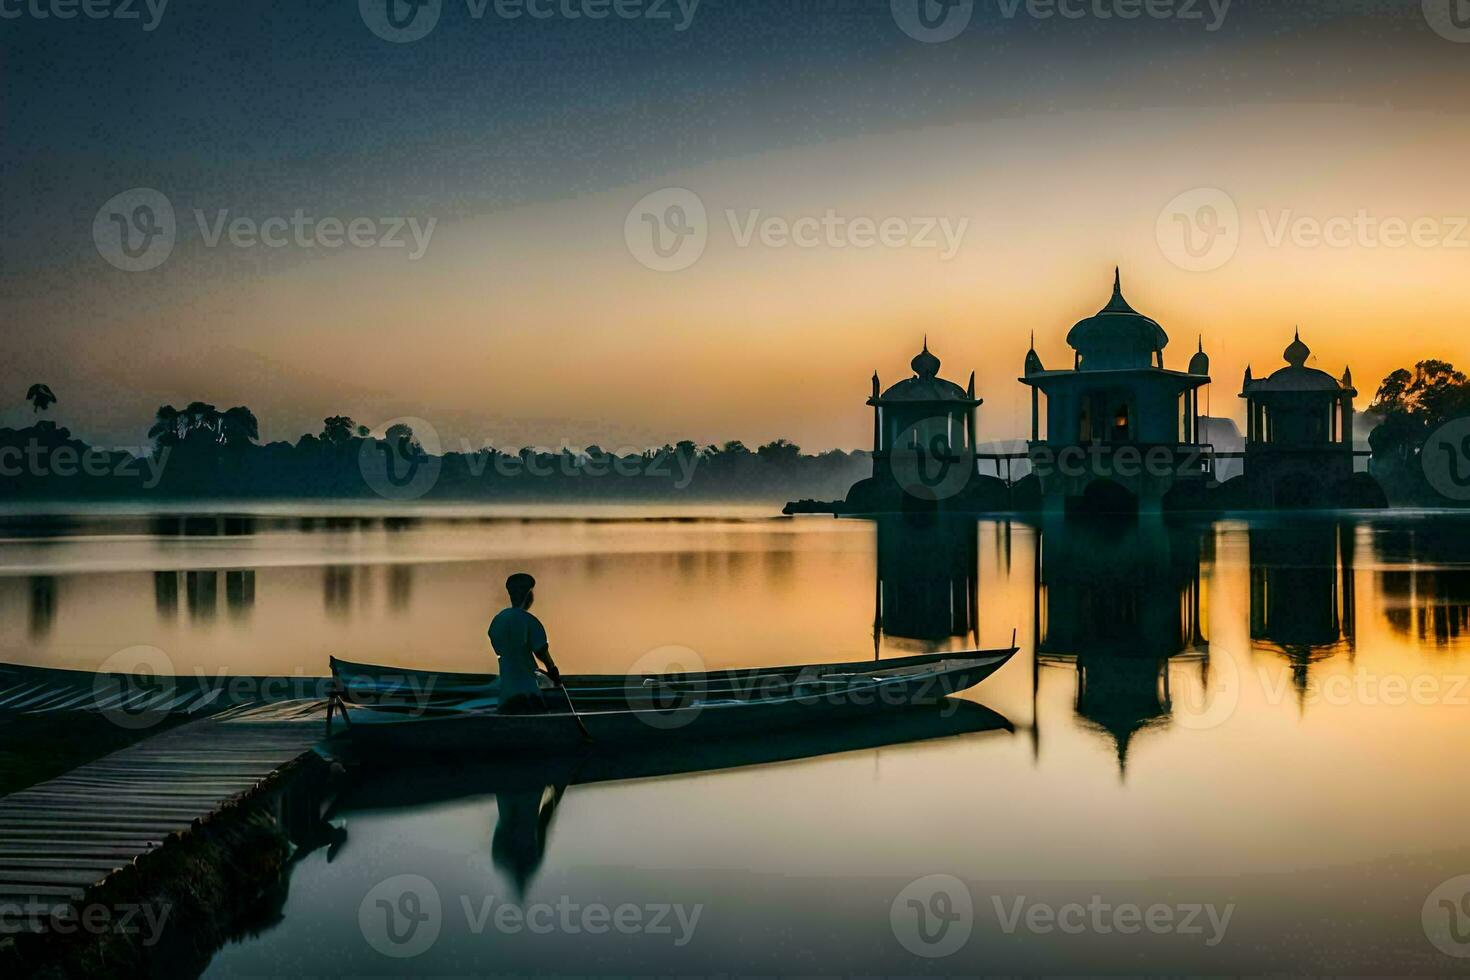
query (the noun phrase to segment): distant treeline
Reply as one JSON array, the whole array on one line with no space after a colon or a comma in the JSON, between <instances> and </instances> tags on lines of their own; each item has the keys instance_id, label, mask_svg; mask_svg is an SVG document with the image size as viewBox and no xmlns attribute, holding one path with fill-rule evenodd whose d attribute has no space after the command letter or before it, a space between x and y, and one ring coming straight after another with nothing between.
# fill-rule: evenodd
<instances>
[{"instance_id":1,"label":"distant treeline","mask_svg":"<svg viewBox=\"0 0 1470 980\"><path fill-rule=\"evenodd\" d=\"M409 424L395 424L378 437L346 415L325 418L320 433L302 435L294 444L282 441L260 445L256 415L244 406L222 411L200 401L183 408L160 407L149 432L152 448L133 452L92 447L47 420L22 429L0 428L0 486L10 499L148 499L335 498L388 500L585 501L784 499L797 496L842 496L853 482L870 474L870 455L836 450L810 456L784 438L752 449L737 441L702 446L690 441L641 450L608 451L596 445L553 451L531 448L436 453L428 450Z\"/></svg>"}]
</instances>

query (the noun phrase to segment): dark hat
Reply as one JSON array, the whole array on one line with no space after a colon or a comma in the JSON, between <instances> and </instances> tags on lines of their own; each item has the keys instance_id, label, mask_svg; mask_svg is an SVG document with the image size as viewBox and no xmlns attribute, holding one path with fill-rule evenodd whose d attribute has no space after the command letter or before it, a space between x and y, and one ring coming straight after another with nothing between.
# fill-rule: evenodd
<instances>
[{"instance_id":1,"label":"dark hat","mask_svg":"<svg viewBox=\"0 0 1470 980\"><path fill-rule=\"evenodd\" d=\"M513 602L519 604L524 598L536 585L534 577L527 573L518 572L509 576L506 582L506 588Z\"/></svg>"}]
</instances>

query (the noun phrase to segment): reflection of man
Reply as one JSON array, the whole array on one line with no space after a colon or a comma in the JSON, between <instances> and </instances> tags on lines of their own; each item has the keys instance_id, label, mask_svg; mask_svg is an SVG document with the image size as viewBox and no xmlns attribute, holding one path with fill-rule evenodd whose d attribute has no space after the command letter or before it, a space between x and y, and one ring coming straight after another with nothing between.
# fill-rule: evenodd
<instances>
[{"instance_id":1,"label":"reflection of man","mask_svg":"<svg viewBox=\"0 0 1470 980\"><path fill-rule=\"evenodd\" d=\"M553 682L560 683L559 671L550 655L547 634L541 622L529 611L534 601L535 578L525 573L516 573L507 578L506 587L512 605L497 614L489 625L488 634L500 664L498 712L502 714L538 714L550 710L537 683L535 661L540 659Z\"/></svg>"},{"instance_id":2,"label":"reflection of man","mask_svg":"<svg viewBox=\"0 0 1470 980\"><path fill-rule=\"evenodd\" d=\"M518 899L524 897L527 887L543 862L548 841L550 824L566 787L554 787L550 800L545 800L545 789L540 787L529 790L510 790L497 793L498 819L492 841L492 858L496 867L510 878L516 889Z\"/></svg>"}]
</instances>

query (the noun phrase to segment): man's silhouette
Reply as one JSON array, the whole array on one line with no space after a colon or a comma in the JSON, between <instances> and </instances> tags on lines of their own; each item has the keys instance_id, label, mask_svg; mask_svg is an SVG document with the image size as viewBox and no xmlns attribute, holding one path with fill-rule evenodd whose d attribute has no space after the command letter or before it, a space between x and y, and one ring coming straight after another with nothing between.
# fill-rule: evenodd
<instances>
[{"instance_id":1,"label":"man's silhouette","mask_svg":"<svg viewBox=\"0 0 1470 980\"><path fill-rule=\"evenodd\" d=\"M488 634L500 664L500 689L498 711L502 714L536 714L550 710L538 684L535 671L535 660L539 659L554 683L560 683L560 673L550 655L547 634L541 622L529 611L534 601L535 578L525 573L515 573L506 580L506 588L512 605L496 614L489 627Z\"/></svg>"}]
</instances>

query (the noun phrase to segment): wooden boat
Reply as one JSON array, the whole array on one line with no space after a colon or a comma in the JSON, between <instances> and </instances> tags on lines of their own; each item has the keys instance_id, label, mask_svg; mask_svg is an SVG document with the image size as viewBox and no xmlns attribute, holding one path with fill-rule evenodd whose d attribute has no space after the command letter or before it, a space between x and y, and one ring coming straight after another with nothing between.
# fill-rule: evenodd
<instances>
[{"instance_id":1,"label":"wooden boat","mask_svg":"<svg viewBox=\"0 0 1470 980\"><path fill-rule=\"evenodd\" d=\"M725 738L688 741L671 739L645 744L633 753L616 744L588 743L584 748L547 757L539 753L510 753L497 758L475 760L459 755L448 765L421 764L406 768L392 780L359 779L341 804L341 812L360 810L377 812L441 802L501 791L687 775L712 771L803 761L834 754L989 733L1014 733L1010 720L977 702L953 698L942 704L914 706L795 729L776 739L754 730Z\"/></svg>"},{"instance_id":2,"label":"wooden boat","mask_svg":"<svg viewBox=\"0 0 1470 980\"><path fill-rule=\"evenodd\" d=\"M501 749L532 748L542 751L585 744L579 717L594 743L620 743L717 738L791 729L810 724L857 717L896 707L942 704L945 698L975 686L1006 663L1017 648L999 650L938 653L889 660L653 675L585 675L565 677L566 692L577 711L573 714L560 692L546 691L549 700L565 709L538 715L499 715L494 675L443 674L332 661L338 691L333 700L349 723L341 735L355 746L380 751L493 753Z\"/></svg>"}]
</instances>

